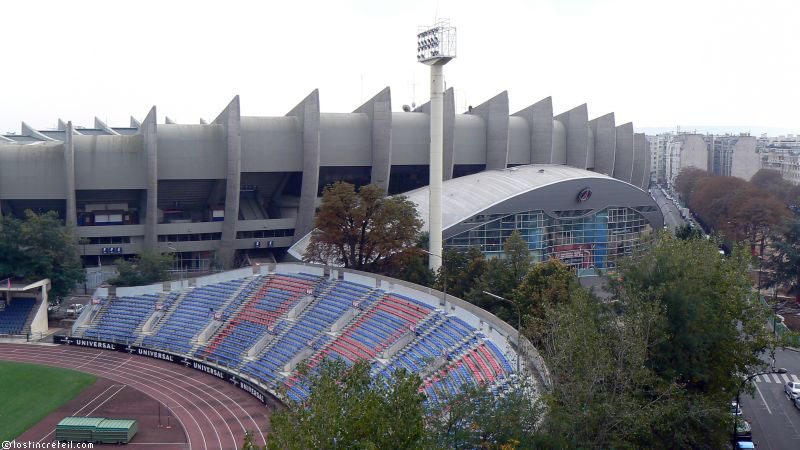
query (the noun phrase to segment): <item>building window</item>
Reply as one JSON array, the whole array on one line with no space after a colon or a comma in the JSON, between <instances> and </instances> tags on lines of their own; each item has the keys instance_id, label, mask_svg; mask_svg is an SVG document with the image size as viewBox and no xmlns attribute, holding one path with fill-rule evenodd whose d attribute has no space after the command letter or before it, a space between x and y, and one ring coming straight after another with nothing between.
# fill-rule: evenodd
<instances>
[{"instance_id":1,"label":"building window","mask_svg":"<svg viewBox=\"0 0 800 450\"><path fill-rule=\"evenodd\" d=\"M486 222L446 240L445 245L451 249L478 247L488 257L502 257L505 242L515 229L528 244L533 260L537 262L558 259L574 269L580 275L593 275L595 270L614 270L619 258L633 254L640 248L643 235L650 232L651 228L644 217L634 209L625 207L610 207L590 215L581 210L565 211L558 217L551 217L540 209L502 216L476 216L464 223L480 223L480 219L486 219Z\"/></svg>"}]
</instances>

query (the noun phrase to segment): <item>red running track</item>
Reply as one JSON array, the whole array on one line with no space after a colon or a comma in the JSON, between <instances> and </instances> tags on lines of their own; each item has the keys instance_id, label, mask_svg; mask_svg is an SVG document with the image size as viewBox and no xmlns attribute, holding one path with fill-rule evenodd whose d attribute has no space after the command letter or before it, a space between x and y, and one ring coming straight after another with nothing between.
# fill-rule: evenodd
<instances>
[{"instance_id":1,"label":"red running track","mask_svg":"<svg viewBox=\"0 0 800 450\"><path fill-rule=\"evenodd\" d=\"M175 364L145 357L98 349L56 345L0 344L0 360L31 363L72 369L92 374L127 385L148 395L168 408L186 431L189 449L234 449L241 448L245 431L254 432L255 440L263 445L268 430L270 409L245 392L218 378Z\"/></svg>"}]
</instances>

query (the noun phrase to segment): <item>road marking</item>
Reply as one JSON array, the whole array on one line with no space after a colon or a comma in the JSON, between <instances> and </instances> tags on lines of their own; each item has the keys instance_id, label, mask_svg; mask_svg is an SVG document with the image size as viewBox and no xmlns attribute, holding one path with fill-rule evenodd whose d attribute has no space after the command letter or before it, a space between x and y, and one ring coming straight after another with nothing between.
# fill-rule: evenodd
<instances>
[{"instance_id":1,"label":"road marking","mask_svg":"<svg viewBox=\"0 0 800 450\"><path fill-rule=\"evenodd\" d=\"M792 374L791 377L792 378L794 382L800 382L800 379L798 379L797 375Z\"/></svg>"},{"instance_id":2,"label":"road marking","mask_svg":"<svg viewBox=\"0 0 800 450\"><path fill-rule=\"evenodd\" d=\"M778 378L777 374L772 374L772 376L776 383L781 383L781 381L779 377Z\"/></svg>"},{"instance_id":3,"label":"road marking","mask_svg":"<svg viewBox=\"0 0 800 450\"><path fill-rule=\"evenodd\" d=\"M766 375L761 375L764 381L768 383L772 383L772 382L768 375L764 374Z\"/></svg>"},{"instance_id":4,"label":"road marking","mask_svg":"<svg viewBox=\"0 0 800 450\"><path fill-rule=\"evenodd\" d=\"M770 409L759 388L758 385L755 385L757 391L761 399L767 410L770 415L772 414L771 409Z\"/></svg>"},{"instance_id":5,"label":"road marking","mask_svg":"<svg viewBox=\"0 0 800 450\"><path fill-rule=\"evenodd\" d=\"M784 382L787 382L787 384L790 380L788 376L786 374L782 374L781 377L783 378Z\"/></svg>"}]
</instances>

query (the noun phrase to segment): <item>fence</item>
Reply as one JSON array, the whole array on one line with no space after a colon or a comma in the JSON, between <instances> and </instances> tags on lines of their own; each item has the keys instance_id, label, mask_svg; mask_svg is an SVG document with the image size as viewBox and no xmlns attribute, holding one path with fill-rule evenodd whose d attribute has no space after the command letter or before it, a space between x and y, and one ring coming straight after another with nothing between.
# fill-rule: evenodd
<instances>
[{"instance_id":1,"label":"fence","mask_svg":"<svg viewBox=\"0 0 800 450\"><path fill-rule=\"evenodd\" d=\"M768 324L773 330L777 336L787 340L789 346L796 348L800 348L800 335L792 331L787 327L783 323L773 311L771 307L767 302L764 296L759 296L760 301L763 306L770 308L770 316Z\"/></svg>"}]
</instances>

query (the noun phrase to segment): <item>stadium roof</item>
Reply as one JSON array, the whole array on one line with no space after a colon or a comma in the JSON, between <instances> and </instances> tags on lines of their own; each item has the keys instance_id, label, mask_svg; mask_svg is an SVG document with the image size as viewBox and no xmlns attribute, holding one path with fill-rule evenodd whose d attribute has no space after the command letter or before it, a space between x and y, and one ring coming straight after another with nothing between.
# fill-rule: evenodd
<instances>
[{"instance_id":1,"label":"stadium roof","mask_svg":"<svg viewBox=\"0 0 800 450\"><path fill-rule=\"evenodd\" d=\"M613 178L599 173L563 165L538 164L520 166L498 170L489 170L445 181L443 185L443 200L442 217L443 229L449 228L494 205L519 195L544 186L570 180L595 178L613 180ZM403 194L416 204L424 224L423 231L428 231L427 214L429 199L429 187L425 186Z\"/></svg>"},{"instance_id":2,"label":"stadium roof","mask_svg":"<svg viewBox=\"0 0 800 450\"><path fill-rule=\"evenodd\" d=\"M599 179L625 184L631 188L639 190L636 186L599 173L563 165L545 164L532 164L497 170L489 170L443 181L443 229L445 230L458 224L476 214L502 202L542 187L572 180ZM429 187L425 186L403 194L416 205L423 224L422 232L428 231L428 221ZM289 250L289 255L301 260L310 239L310 232L296 242Z\"/></svg>"}]
</instances>

